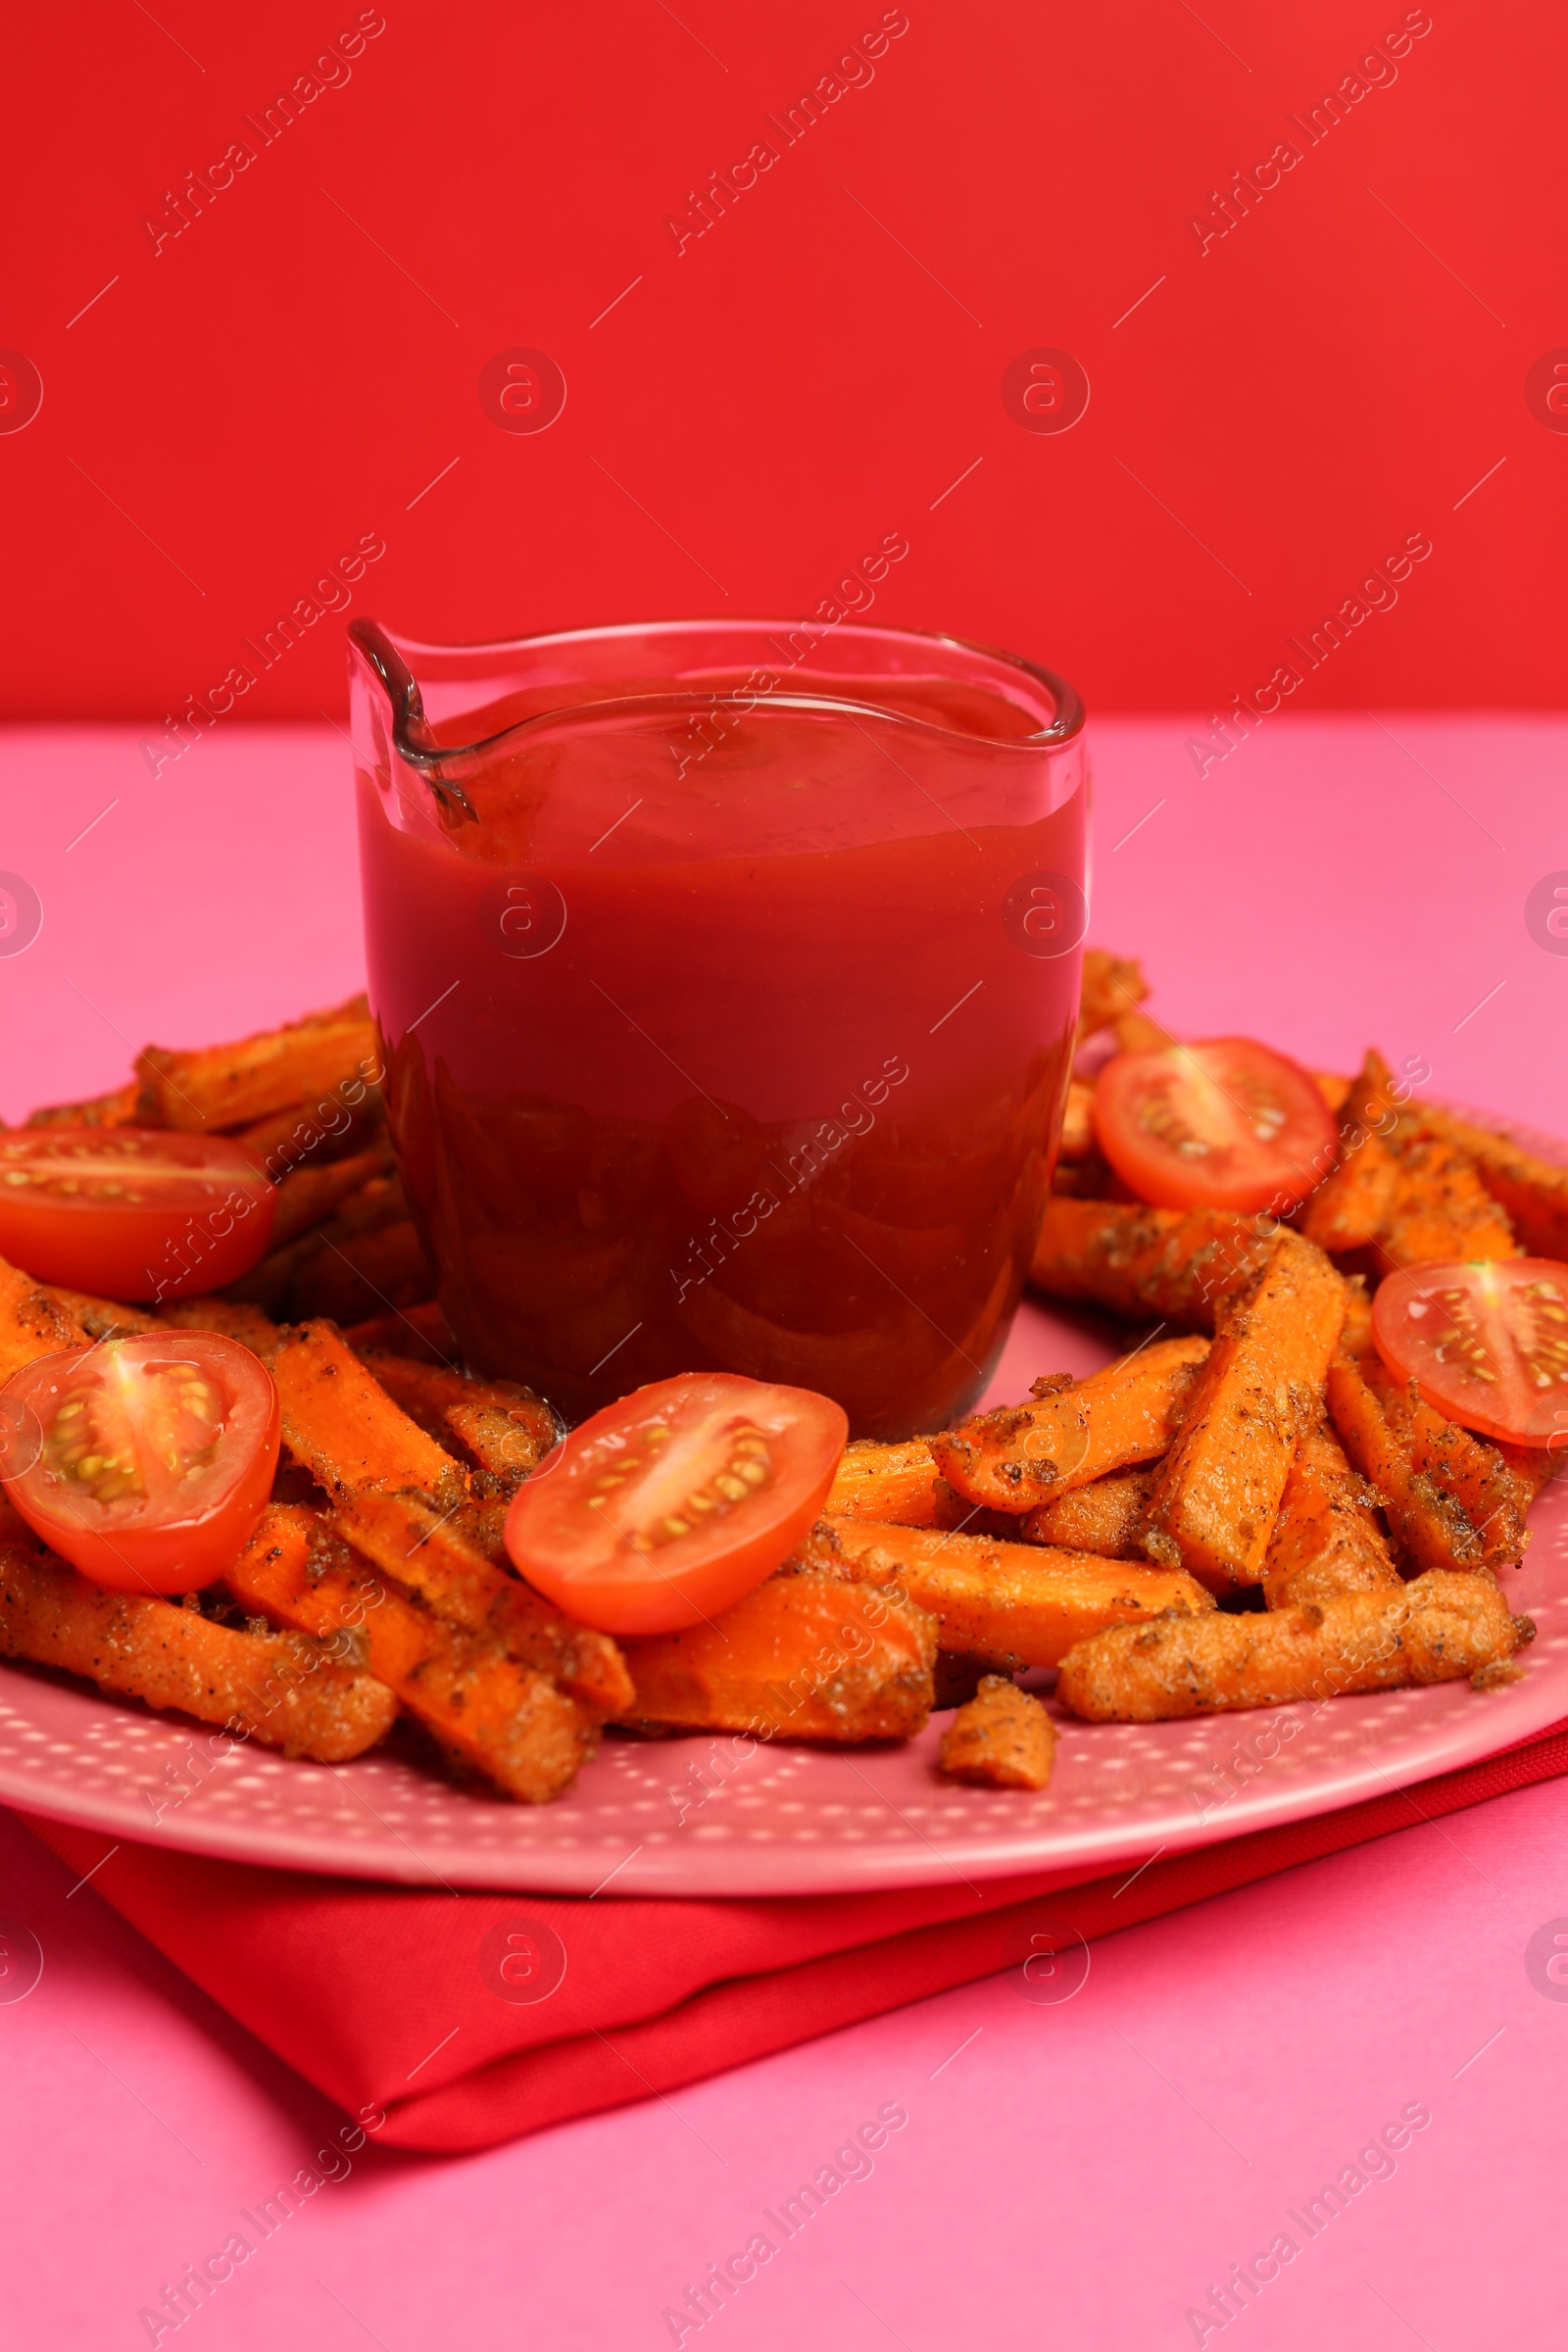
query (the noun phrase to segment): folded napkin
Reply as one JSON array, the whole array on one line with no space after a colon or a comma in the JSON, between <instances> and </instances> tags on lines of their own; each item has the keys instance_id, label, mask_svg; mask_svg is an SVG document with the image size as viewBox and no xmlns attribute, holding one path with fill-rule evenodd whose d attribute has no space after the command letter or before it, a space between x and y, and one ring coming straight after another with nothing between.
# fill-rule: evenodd
<instances>
[{"instance_id":1,"label":"folded napkin","mask_svg":"<svg viewBox=\"0 0 1568 2352\"><path fill-rule=\"evenodd\" d=\"M1081 1982L1089 1939L1568 1770L1568 1721L1491 1759L1335 1811L1087 1881L1062 1871L863 1894L723 1900L438 1892L210 1860L23 1815L27 1827L185 1974L385 2145L461 2152L650 2095L997 1971L1018 1970L1027 1995L1050 2002Z\"/></svg>"}]
</instances>

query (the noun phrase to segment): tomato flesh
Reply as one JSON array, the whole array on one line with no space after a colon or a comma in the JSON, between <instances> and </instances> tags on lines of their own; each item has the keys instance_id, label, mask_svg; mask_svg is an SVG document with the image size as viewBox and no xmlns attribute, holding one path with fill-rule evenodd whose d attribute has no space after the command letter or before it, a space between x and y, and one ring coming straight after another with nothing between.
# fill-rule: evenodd
<instances>
[{"instance_id":1,"label":"tomato flesh","mask_svg":"<svg viewBox=\"0 0 1568 2352\"><path fill-rule=\"evenodd\" d=\"M1399 1270L1381 1283L1373 1300L1373 1332L1379 1351L1396 1376L1418 1379L1423 1396L1457 1423L1495 1439L1561 1452L1568 1445L1568 1265L1545 1259L1523 1258L1480 1263L1432 1263Z\"/></svg>"},{"instance_id":2,"label":"tomato flesh","mask_svg":"<svg viewBox=\"0 0 1568 2352\"><path fill-rule=\"evenodd\" d=\"M1106 1160L1137 1198L1155 1205L1177 1207L1206 1205L1283 1215L1307 1196L1332 1166L1337 1132L1334 1119L1312 1076L1297 1063L1250 1039L1224 1039L1113 1056L1100 1071L1091 1109L1096 1135Z\"/></svg>"},{"instance_id":3,"label":"tomato flesh","mask_svg":"<svg viewBox=\"0 0 1568 2352\"><path fill-rule=\"evenodd\" d=\"M507 1548L519 1573L572 1617L614 1635L666 1633L712 1619L769 1575L803 1539L822 1508L847 1439L847 1416L834 1401L811 1392L715 1373L683 1375L647 1386L587 1419L548 1455L512 1502L506 1526Z\"/></svg>"},{"instance_id":4,"label":"tomato flesh","mask_svg":"<svg viewBox=\"0 0 1568 2352\"><path fill-rule=\"evenodd\" d=\"M18 1511L44 1543L95 1582L139 1593L178 1593L211 1584L243 1547L269 1498L279 1450L279 1403L270 1373L249 1348L220 1334L172 1331L131 1337L47 1356L22 1369L0 1391L0 1422L6 1441L1 1482Z\"/></svg>"},{"instance_id":5,"label":"tomato flesh","mask_svg":"<svg viewBox=\"0 0 1568 2352\"><path fill-rule=\"evenodd\" d=\"M243 1147L227 1139L145 1129L52 1126L0 1133L0 1254L39 1279L121 1300L160 1299L221 1289L247 1272L265 1254L272 1224L277 1190Z\"/></svg>"}]
</instances>

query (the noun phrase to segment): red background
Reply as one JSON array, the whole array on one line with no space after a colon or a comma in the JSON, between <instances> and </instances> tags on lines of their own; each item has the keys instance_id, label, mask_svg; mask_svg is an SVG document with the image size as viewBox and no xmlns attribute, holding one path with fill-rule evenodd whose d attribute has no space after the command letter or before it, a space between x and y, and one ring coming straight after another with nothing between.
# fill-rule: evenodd
<instances>
[{"instance_id":1,"label":"red background","mask_svg":"<svg viewBox=\"0 0 1568 2352\"><path fill-rule=\"evenodd\" d=\"M1256 683L1410 531L1429 533L1435 554L1295 699L1295 708L1559 701L1566 435L1544 428L1524 397L1530 366L1568 337L1558 127L1568 38L1561 8L1434 0L1431 32L1236 228L1201 256L1186 222L1216 187L1258 159L1405 14L1397 0L1074 6L908 0L909 30L712 229L678 256L662 222L714 167L729 167L882 13L876 0L812 0L755 13L706 0L582 0L567 10L386 0L384 32L193 224L155 255L142 223L190 169L203 169L359 15L353 0L224 11L204 0L118 1L92 12L14 11L7 43L15 108L1 164L13 228L0 339L37 366L45 400L26 430L0 435L0 489L8 539L2 715L160 715L206 689L365 532L387 543L352 607L432 639L492 636L648 614L808 611L885 531L903 530L912 551L879 594L877 618L950 629L1052 662L1100 709L1208 708ZM343 613L325 617L236 708L255 718L341 711ZM1042 344L1071 352L1093 385L1088 414L1062 435L1020 430L1000 396L1007 363ZM564 414L542 434L504 432L479 408L480 369L514 345L550 353L569 387Z\"/></svg>"}]
</instances>

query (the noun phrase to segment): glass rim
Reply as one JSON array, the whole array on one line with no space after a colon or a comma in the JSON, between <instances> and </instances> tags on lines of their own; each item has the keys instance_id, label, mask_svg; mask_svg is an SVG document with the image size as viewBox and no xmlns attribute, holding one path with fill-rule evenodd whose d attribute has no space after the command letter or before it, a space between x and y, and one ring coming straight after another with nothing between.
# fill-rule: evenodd
<instances>
[{"instance_id":1,"label":"glass rim","mask_svg":"<svg viewBox=\"0 0 1568 2352\"><path fill-rule=\"evenodd\" d=\"M466 744L437 745L424 710L422 691L407 658L504 657L541 648L654 636L661 632L790 631L818 625L805 619L680 619L607 624L511 639L438 645L395 635L368 615L348 623L351 657L358 655L387 697L397 756L438 789L453 793L470 817L473 813L456 779L441 777L442 767L490 755L511 738L568 725L604 722L607 716L665 716L698 703L723 702L724 696L688 688L656 695L614 696L532 714ZM942 632L845 622L834 625L833 635L875 636L957 652L1020 671L1048 692L1056 712L1051 724L1024 737L984 738L901 710L838 696L762 691L754 700L781 710L868 717L1005 758L1057 751L1082 733L1086 710L1077 690L1058 674L1021 656Z\"/></svg>"}]
</instances>

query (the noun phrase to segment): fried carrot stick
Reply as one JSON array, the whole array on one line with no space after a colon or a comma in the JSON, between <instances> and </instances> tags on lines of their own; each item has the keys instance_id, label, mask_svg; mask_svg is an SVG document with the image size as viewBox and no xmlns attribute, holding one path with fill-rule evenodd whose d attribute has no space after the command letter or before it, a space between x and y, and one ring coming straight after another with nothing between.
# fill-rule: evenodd
<instances>
[{"instance_id":1,"label":"fried carrot stick","mask_svg":"<svg viewBox=\"0 0 1568 2352\"><path fill-rule=\"evenodd\" d=\"M1050 1785L1056 1739L1055 1726L1040 1701L1004 1677L990 1675L981 1679L975 1696L959 1708L941 1738L940 1767L948 1778L979 1786L1039 1790Z\"/></svg>"},{"instance_id":2,"label":"fried carrot stick","mask_svg":"<svg viewBox=\"0 0 1568 2352\"><path fill-rule=\"evenodd\" d=\"M0 1259L0 1387L24 1366L45 1355L89 1344L81 1323L29 1275Z\"/></svg>"},{"instance_id":3,"label":"fried carrot stick","mask_svg":"<svg viewBox=\"0 0 1568 2352\"><path fill-rule=\"evenodd\" d=\"M278 1321L307 1319L310 1310L301 1303L315 1277L318 1288L333 1269L344 1269L346 1253L383 1230L408 1223L408 1206L398 1178L380 1174L366 1179L338 1207L330 1219L268 1253L249 1273L229 1287L228 1296L260 1304ZM354 1277L356 1305L350 1321L360 1317L358 1277Z\"/></svg>"},{"instance_id":4,"label":"fried carrot stick","mask_svg":"<svg viewBox=\"0 0 1568 2352\"><path fill-rule=\"evenodd\" d=\"M368 1490L350 1498L329 1515L327 1523L357 1550L442 1620L496 1642L515 1661L552 1675L575 1698L602 1718L621 1714L631 1702L632 1689L619 1649L612 1637L564 1618L530 1586L493 1565L467 1539L451 1516L444 1517L422 1495Z\"/></svg>"},{"instance_id":5,"label":"fried carrot stick","mask_svg":"<svg viewBox=\"0 0 1568 2352\"><path fill-rule=\"evenodd\" d=\"M1348 1252L1376 1244L1392 1216L1399 1187L1399 1161L1381 1136L1352 1124L1351 1131L1360 1140L1353 1149L1348 1145L1342 1125L1341 1159L1310 1196L1299 1228L1305 1238L1328 1252Z\"/></svg>"},{"instance_id":6,"label":"fried carrot stick","mask_svg":"<svg viewBox=\"0 0 1568 2352\"><path fill-rule=\"evenodd\" d=\"M956 1501L933 1458L931 1438L917 1437L898 1442L856 1441L847 1446L825 1506L831 1512L892 1524L925 1527L956 1525L969 1506Z\"/></svg>"},{"instance_id":7,"label":"fried carrot stick","mask_svg":"<svg viewBox=\"0 0 1568 2352\"><path fill-rule=\"evenodd\" d=\"M1102 949L1090 948L1084 952L1080 990L1080 1007L1077 1036L1079 1043L1111 1023L1118 1015L1131 1010L1151 994L1138 959L1121 957Z\"/></svg>"},{"instance_id":8,"label":"fried carrot stick","mask_svg":"<svg viewBox=\"0 0 1568 2352\"><path fill-rule=\"evenodd\" d=\"M397 1712L393 1693L370 1675L332 1661L330 1652L299 1634L262 1634L232 1629L162 1599L109 1592L48 1554L0 1547L0 1652L86 1677L108 1691L139 1699L155 1709L174 1709L295 1755L336 1764L358 1755L383 1738Z\"/></svg>"},{"instance_id":9,"label":"fried carrot stick","mask_svg":"<svg viewBox=\"0 0 1568 2352\"><path fill-rule=\"evenodd\" d=\"M313 1162L280 1176L270 1242L270 1250L275 1252L335 1213L348 1199L376 1176L390 1173L389 1152L378 1146L318 1166Z\"/></svg>"},{"instance_id":10,"label":"fried carrot stick","mask_svg":"<svg viewBox=\"0 0 1568 2352\"><path fill-rule=\"evenodd\" d=\"M48 1295L65 1313L78 1323L89 1340L97 1341L154 1331L162 1327L156 1317L135 1307L51 1284L47 1287Z\"/></svg>"},{"instance_id":11,"label":"fried carrot stick","mask_svg":"<svg viewBox=\"0 0 1568 2352\"><path fill-rule=\"evenodd\" d=\"M1021 1541L1093 1553L1108 1559L1145 1562L1140 1537L1156 1472L1150 1468L1138 1468L1108 1474L1032 1509L1018 1525ZM830 1494L828 1508L835 1507Z\"/></svg>"},{"instance_id":12,"label":"fried carrot stick","mask_svg":"<svg viewBox=\"0 0 1568 2352\"><path fill-rule=\"evenodd\" d=\"M595 1745L594 1723L553 1681L509 1657L497 1645L444 1623L403 1596L372 1566L357 1565L348 1547L333 1541L311 1511L297 1506L271 1505L223 1581L236 1599L284 1624L330 1641L357 1655L429 1731L452 1760L490 1779L509 1795L526 1802L544 1802L567 1785Z\"/></svg>"},{"instance_id":13,"label":"fried carrot stick","mask_svg":"<svg viewBox=\"0 0 1568 2352\"><path fill-rule=\"evenodd\" d=\"M1052 1197L1047 1205L1031 1270L1035 1286L1053 1297L1095 1303L1134 1320L1156 1319L1188 1329L1213 1331L1217 1299L1254 1273L1268 1255L1267 1221L1222 1209L1160 1209L1140 1204Z\"/></svg>"},{"instance_id":14,"label":"fried carrot stick","mask_svg":"<svg viewBox=\"0 0 1568 2352\"><path fill-rule=\"evenodd\" d=\"M563 1430L553 1410L533 1391L517 1383L485 1380L428 1364L406 1355L362 1348L355 1350L386 1391L410 1417L444 1446L455 1443L475 1465L474 1493L508 1499L557 1442Z\"/></svg>"},{"instance_id":15,"label":"fried carrot stick","mask_svg":"<svg viewBox=\"0 0 1568 2352\"><path fill-rule=\"evenodd\" d=\"M270 1367L280 1396L284 1444L330 1496L343 1503L368 1487L416 1490L436 1502L438 1510L460 1506L467 1497L467 1488L459 1463L400 1409L331 1326L318 1322L282 1332L271 1353Z\"/></svg>"},{"instance_id":16,"label":"fried carrot stick","mask_svg":"<svg viewBox=\"0 0 1568 2352\"><path fill-rule=\"evenodd\" d=\"M931 1618L905 1597L808 1569L772 1576L713 1623L681 1633L628 1640L623 1646L637 1694L623 1721L653 1727L724 1731L842 1743L911 1737L923 1728L932 1706L936 1632Z\"/></svg>"},{"instance_id":17,"label":"fried carrot stick","mask_svg":"<svg viewBox=\"0 0 1568 2352\"><path fill-rule=\"evenodd\" d=\"M379 1088L353 1081L347 1089L336 1089L308 1102L303 1101L229 1130L276 1181L292 1170L324 1165L362 1152L383 1126L384 1114ZM344 1098L347 1093L355 1098L352 1107Z\"/></svg>"},{"instance_id":18,"label":"fried carrot stick","mask_svg":"<svg viewBox=\"0 0 1568 2352\"><path fill-rule=\"evenodd\" d=\"M1302 1434L1292 1461L1264 1566L1263 1585L1267 1607L1273 1609L1328 1600L1348 1592L1394 1590L1401 1581L1367 1488L1352 1472L1340 1444L1321 1421Z\"/></svg>"},{"instance_id":19,"label":"fried carrot stick","mask_svg":"<svg viewBox=\"0 0 1568 2352\"><path fill-rule=\"evenodd\" d=\"M28 1127L57 1124L114 1127L146 1122L139 1117L140 1084L134 1079L120 1088L95 1098L40 1107L29 1113L25 1123Z\"/></svg>"},{"instance_id":20,"label":"fried carrot stick","mask_svg":"<svg viewBox=\"0 0 1568 2352\"><path fill-rule=\"evenodd\" d=\"M1544 1159L1521 1146L1507 1133L1495 1133L1423 1102L1417 1106L1422 1126L1438 1139L1460 1149L1470 1156L1487 1191L1506 1213L1526 1253L1568 1260L1568 1168Z\"/></svg>"},{"instance_id":21,"label":"fried carrot stick","mask_svg":"<svg viewBox=\"0 0 1568 2352\"><path fill-rule=\"evenodd\" d=\"M1094 1088L1083 1081L1072 1079L1069 1084L1058 1150L1058 1162L1075 1163L1084 1161L1096 1146L1091 1114Z\"/></svg>"},{"instance_id":22,"label":"fried carrot stick","mask_svg":"<svg viewBox=\"0 0 1568 2352\"><path fill-rule=\"evenodd\" d=\"M231 1301L212 1294L169 1301L158 1310L157 1323L171 1328L217 1331L237 1340L268 1360L280 1336L279 1328L256 1305Z\"/></svg>"},{"instance_id":23,"label":"fried carrot stick","mask_svg":"<svg viewBox=\"0 0 1568 2352\"><path fill-rule=\"evenodd\" d=\"M1362 1369L1414 1471L1428 1478L1462 1510L1481 1546L1480 1562L1491 1569L1518 1564L1526 1543L1525 1516L1514 1478L1498 1446L1447 1419L1422 1396L1417 1380L1401 1385L1375 1356Z\"/></svg>"},{"instance_id":24,"label":"fried carrot stick","mask_svg":"<svg viewBox=\"0 0 1568 2352\"><path fill-rule=\"evenodd\" d=\"M1394 1537L1420 1570L1471 1571L1484 1565L1484 1544L1461 1503L1413 1461L1405 1430L1396 1426L1373 1380L1378 1369L1374 1358L1351 1359L1342 1353L1330 1367L1326 1385L1328 1408L1350 1464L1378 1491Z\"/></svg>"},{"instance_id":25,"label":"fried carrot stick","mask_svg":"<svg viewBox=\"0 0 1568 2352\"><path fill-rule=\"evenodd\" d=\"M1439 1138L1419 1136L1404 1145L1398 1156L1394 1200L1376 1245L1381 1269L1433 1262L1501 1260L1522 1255L1507 1214L1487 1190L1475 1162L1457 1147Z\"/></svg>"},{"instance_id":26,"label":"fried carrot stick","mask_svg":"<svg viewBox=\"0 0 1568 2352\"><path fill-rule=\"evenodd\" d=\"M413 1221L406 1217L337 1242L327 1229L322 1229L322 1245L296 1273L288 1294L286 1311L292 1320L323 1316L343 1324L357 1323L378 1306L409 1307L430 1299L437 1280Z\"/></svg>"},{"instance_id":27,"label":"fried carrot stick","mask_svg":"<svg viewBox=\"0 0 1568 2352\"><path fill-rule=\"evenodd\" d=\"M1324 1254L1287 1230L1273 1238L1264 1266L1249 1290L1229 1295L1219 1314L1219 1331L1188 1404L1185 1422L1161 1466L1150 1502L1144 1542L1148 1555L1170 1567L1181 1565L1216 1589L1259 1582L1298 1437L1320 1410L1324 1377L1345 1316L1345 1285Z\"/></svg>"},{"instance_id":28,"label":"fried carrot stick","mask_svg":"<svg viewBox=\"0 0 1568 2352\"><path fill-rule=\"evenodd\" d=\"M149 1046L137 1058L142 1109L157 1123L188 1131L247 1125L343 1086L351 1088L377 1079L380 1067L374 1031L364 995L337 1007L306 1016L301 1021L222 1046L179 1053Z\"/></svg>"},{"instance_id":29,"label":"fried carrot stick","mask_svg":"<svg viewBox=\"0 0 1568 2352\"><path fill-rule=\"evenodd\" d=\"M1119 1628L1078 1645L1061 1664L1055 1696L1069 1711L1088 1721L1146 1722L1490 1675L1535 1635L1530 1619L1514 1617L1492 1578L1433 1571L1395 1591L1363 1592L1278 1612L1169 1619L1146 1629Z\"/></svg>"},{"instance_id":30,"label":"fried carrot stick","mask_svg":"<svg viewBox=\"0 0 1568 2352\"><path fill-rule=\"evenodd\" d=\"M1208 1592L1186 1573L1098 1558L1090 1554L933 1531L886 1526L834 1516L823 1523L846 1559L842 1572L858 1580L898 1586L936 1619L942 1650L977 1653L1014 1667L1054 1667L1075 1642L1107 1626L1151 1620L1170 1610L1205 1612L1214 1605Z\"/></svg>"},{"instance_id":31,"label":"fried carrot stick","mask_svg":"<svg viewBox=\"0 0 1568 2352\"><path fill-rule=\"evenodd\" d=\"M1210 1348L1208 1342L1196 1336L1154 1342L1079 1382L1039 1384L1035 1402L980 1415L931 1439L932 1456L939 1470L957 1494L976 1505L1018 1513L1107 1473L1158 1457L1170 1446Z\"/></svg>"}]
</instances>

